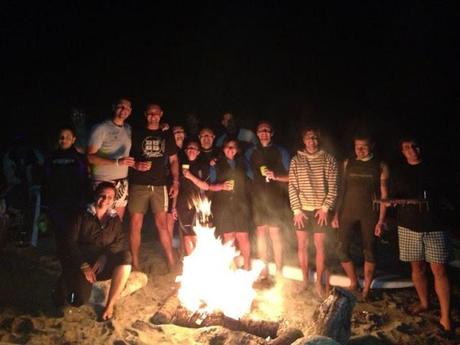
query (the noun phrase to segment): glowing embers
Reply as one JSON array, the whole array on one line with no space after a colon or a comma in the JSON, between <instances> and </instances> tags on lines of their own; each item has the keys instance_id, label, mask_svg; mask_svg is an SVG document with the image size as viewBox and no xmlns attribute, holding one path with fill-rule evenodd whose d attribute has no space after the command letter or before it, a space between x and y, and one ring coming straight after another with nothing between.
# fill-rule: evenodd
<instances>
[{"instance_id":1,"label":"glowing embers","mask_svg":"<svg viewBox=\"0 0 460 345\"><path fill-rule=\"evenodd\" d=\"M180 279L181 286L179 290L178 297L182 305L193 312L199 311L204 313L223 312L226 316L236 319L241 317L250 310L252 302L255 296L255 292L252 286L263 268L263 264L260 260L253 262L253 269L249 271L238 269L235 264L235 258L240 254L230 241L224 245L220 239L215 237L215 229L207 226L210 215L210 203L207 199L194 200L197 210L197 223L194 229L197 239L195 248L191 255L184 258L183 267L183 273Z\"/></svg>"}]
</instances>

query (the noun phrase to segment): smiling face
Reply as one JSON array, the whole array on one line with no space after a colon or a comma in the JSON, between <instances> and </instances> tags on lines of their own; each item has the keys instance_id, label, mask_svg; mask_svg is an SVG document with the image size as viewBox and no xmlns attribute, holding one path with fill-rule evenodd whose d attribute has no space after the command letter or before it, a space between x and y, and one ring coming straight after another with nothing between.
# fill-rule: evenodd
<instances>
[{"instance_id":1,"label":"smiling face","mask_svg":"<svg viewBox=\"0 0 460 345\"><path fill-rule=\"evenodd\" d=\"M370 156L370 155L372 151L372 146L369 141L368 139L355 139L354 144L354 149L357 159L364 159Z\"/></svg>"},{"instance_id":2,"label":"smiling face","mask_svg":"<svg viewBox=\"0 0 460 345\"><path fill-rule=\"evenodd\" d=\"M260 142L264 147L270 144L273 134L273 130L270 124L268 123L261 123L257 126L256 133L256 134Z\"/></svg>"},{"instance_id":3,"label":"smiling face","mask_svg":"<svg viewBox=\"0 0 460 345\"><path fill-rule=\"evenodd\" d=\"M120 99L114 108L114 118L124 121L125 120L130 116L132 109L132 105L130 101L125 99Z\"/></svg>"},{"instance_id":4,"label":"smiling face","mask_svg":"<svg viewBox=\"0 0 460 345\"><path fill-rule=\"evenodd\" d=\"M172 131L173 131L174 138L176 143L176 146L181 147L182 147L185 137L185 131L183 127L181 126L174 126Z\"/></svg>"},{"instance_id":5,"label":"smiling face","mask_svg":"<svg viewBox=\"0 0 460 345\"><path fill-rule=\"evenodd\" d=\"M207 128L205 128L200 131L199 138L201 146L203 149L208 150L212 148L215 137L214 133L211 129Z\"/></svg>"},{"instance_id":6,"label":"smiling face","mask_svg":"<svg viewBox=\"0 0 460 345\"><path fill-rule=\"evenodd\" d=\"M160 121L162 116L163 116L163 112L160 106L155 104L152 104L147 107L144 113L145 118L146 116L147 124L147 128L155 130L159 128Z\"/></svg>"},{"instance_id":7,"label":"smiling face","mask_svg":"<svg viewBox=\"0 0 460 345\"><path fill-rule=\"evenodd\" d=\"M319 141L320 135L319 137L319 132L314 130L307 130L303 136L303 142L305 146L305 150L310 154L313 154L319 151Z\"/></svg>"},{"instance_id":8,"label":"smiling face","mask_svg":"<svg viewBox=\"0 0 460 345\"><path fill-rule=\"evenodd\" d=\"M233 160L238 152L238 145L237 141L233 140L230 140L224 145L223 150L225 157L230 160Z\"/></svg>"},{"instance_id":9,"label":"smiling face","mask_svg":"<svg viewBox=\"0 0 460 345\"><path fill-rule=\"evenodd\" d=\"M105 188L101 190L101 192L97 195L96 200L96 208L101 209L107 209L112 206L113 203L115 199L115 192L113 188Z\"/></svg>"},{"instance_id":10,"label":"smiling face","mask_svg":"<svg viewBox=\"0 0 460 345\"><path fill-rule=\"evenodd\" d=\"M200 150L198 144L194 142L189 142L191 143L188 143L184 151L189 161L195 161L198 156L200 152Z\"/></svg>"},{"instance_id":11,"label":"smiling face","mask_svg":"<svg viewBox=\"0 0 460 345\"><path fill-rule=\"evenodd\" d=\"M401 151L403 155L406 159L409 164L416 164L420 162L421 160L421 151L419 145L414 141L407 141L401 143Z\"/></svg>"},{"instance_id":12,"label":"smiling face","mask_svg":"<svg viewBox=\"0 0 460 345\"><path fill-rule=\"evenodd\" d=\"M58 142L58 145L61 150L66 150L70 148L75 142L76 138L74 134L71 130L67 129L64 129L60 131Z\"/></svg>"}]
</instances>

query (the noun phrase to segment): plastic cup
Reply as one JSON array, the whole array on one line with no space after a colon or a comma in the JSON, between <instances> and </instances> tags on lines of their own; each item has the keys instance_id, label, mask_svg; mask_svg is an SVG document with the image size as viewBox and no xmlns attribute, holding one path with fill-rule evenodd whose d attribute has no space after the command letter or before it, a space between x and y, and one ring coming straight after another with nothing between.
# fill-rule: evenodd
<instances>
[{"instance_id":1,"label":"plastic cup","mask_svg":"<svg viewBox=\"0 0 460 345\"><path fill-rule=\"evenodd\" d=\"M182 164L182 169L185 170L189 170L190 169L190 165L188 164Z\"/></svg>"},{"instance_id":2,"label":"plastic cup","mask_svg":"<svg viewBox=\"0 0 460 345\"><path fill-rule=\"evenodd\" d=\"M266 165L262 165L261 167L260 165L260 171L262 176L266 176L268 168Z\"/></svg>"},{"instance_id":3,"label":"plastic cup","mask_svg":"<svg viewBox=\"0 0 460 345\"><path fill-rule=\"evenodd\" d=\"M232 190L234 189L235 181L236 180L228 180L229 183L231 187L231 191Z\"/></svg>"}]
</instances>

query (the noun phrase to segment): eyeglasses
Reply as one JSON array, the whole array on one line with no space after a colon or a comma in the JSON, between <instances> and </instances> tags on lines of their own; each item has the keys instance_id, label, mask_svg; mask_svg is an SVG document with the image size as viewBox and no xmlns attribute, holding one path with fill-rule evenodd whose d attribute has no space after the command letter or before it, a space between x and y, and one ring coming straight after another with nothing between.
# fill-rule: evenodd
<instances>
[{"instance_id":1,"label":"eyeglasses","mask_svg":"<svg viewBox=\"0 0 460 345\"><path fill-rule=\"evenodd\" d=\"M264 132L268 133L272 133L272 130L268 129L260 129L262 130L257 130L257 133L264 133Z\"/></svg>"},{"instance_id":2,"label":"eyeglasses","mask_svg":"<svg viewBox=\"0 0 460 345\"><path fill-rule=\"evenodd\" d=\"M198 151L200 150L196 147L187 147L186 150L191 150Z\"/></svg>"},{"instance_id":3,"label":"eyeglasses","mask_svg":"<svg viewBox=\"0 0 460 345\"><path fill-rule=\"evenodd\" d=\"M237 147L235 146L226 146L225 149L237 149Z\"/></svg>"}]
</instances>

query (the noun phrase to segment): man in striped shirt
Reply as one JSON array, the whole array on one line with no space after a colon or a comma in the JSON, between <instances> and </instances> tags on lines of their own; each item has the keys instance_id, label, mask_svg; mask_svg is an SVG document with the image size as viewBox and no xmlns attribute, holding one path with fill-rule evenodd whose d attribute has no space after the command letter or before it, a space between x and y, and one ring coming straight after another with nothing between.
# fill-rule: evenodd
<instances>
[{"instance_id":1,"label":"man in striped shirt","mask_svg":"<svg viewBox=\"0 0 460 345\"><path fill-rule=\"evenodd\" d=\"M313 233L313 237L316 251L316 269L317 277L315 287L315 292L319 297L323 297L324 291L321 281L324 273L326 277L326 289L329 285L327 271L325 265L325 241L330 211L334 208L337 196L338 170L336 159L320 148L320 131L313 128L305 128L302 133L302 137L305 148L298 151L291 161L289 172L289 196L291 208L294 215L293 219L296 230L298 249L298 256L305 286L308 284L308 255L309 233Z\"/></svg>"}]
</instances>

